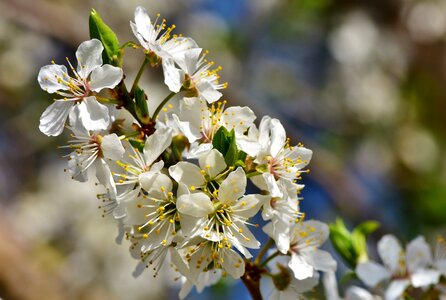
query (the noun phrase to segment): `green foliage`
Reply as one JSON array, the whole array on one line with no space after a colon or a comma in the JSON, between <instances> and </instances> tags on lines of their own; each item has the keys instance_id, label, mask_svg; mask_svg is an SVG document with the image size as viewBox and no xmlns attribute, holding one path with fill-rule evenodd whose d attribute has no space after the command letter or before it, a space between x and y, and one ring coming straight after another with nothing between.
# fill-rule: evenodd
<instances>
[{"instance_id":1,"label":"green foliage","mask_svg":"<svg viewBox=\"0 0 446 300\"><path fill-rule=\"evenodd\" d=\"M234 130L228 131L225 127L221 126L218 130L214 136L212 143L214 148L218 150L224 156L227 166L240 166L244 167L244 161L246 158L247 154L242 151L239 151L237 147L236 142L235 134Z\"/></svg>"},{"instance_id":2,"label":"green foliage","mask_svg":"<svg viewBox=\"0 0 446 300\"><path fill-rule=\"evenodd\" d=\"M146 97L144 90L140 89L141 88L136 88L135 95L135 99L136 103L135 108L136 113L139 119L142 123L147 124L151 121L150 119L147 102Z\"/></svg>"},{"instance_id":3,"label":"green foliage","mask_svg":"<svg viewBox=\"0 0 446 300\"><path fill-rule=\"evenodd\" d=\"M116 35L113 31L102 19L99 14L96 10L92 9L89 19L89 26L90 38L95 38L101 41L103 45L105 50L103 53L103 63L118 66L120 65L120 52L119 41Z\"/></svg>"},{"instance_id":4,"label":"green foliage","mask_svg":"<svg viewBox=\"0 0 446 300\"><path fill-rule=\"evenodd\" d=\"M335 223L330 224L330 238L334 247L338 253L353 270L359 262L363 262L368 260L366 237L374 231L379 227L379 223L375 221L367 221L359 225L350 233L342 220L338 218Z\"/></svg>"}]
</instances>

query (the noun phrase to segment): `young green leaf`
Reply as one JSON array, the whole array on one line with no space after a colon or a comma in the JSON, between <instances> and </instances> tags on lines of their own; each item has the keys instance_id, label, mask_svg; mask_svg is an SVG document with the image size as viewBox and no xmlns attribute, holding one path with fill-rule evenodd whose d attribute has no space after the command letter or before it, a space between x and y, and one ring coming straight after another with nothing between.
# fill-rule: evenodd
<instances>
[{"instance_id":1,"label":"young green leaf","mask_svg":"<svg viewBox=\"0 0 446 300\"><path fill-rule=\"evenodd\" d=\"M99 14L96 10L92 9L90 14L89 21L89 26L90 38L95 38L101 41L103 45L105 50L103 53L103 60L104 64L109 64L113 65L118 66L120 65L119 61L120 51L119 43L118 39L116 35L112 30L102 19Z\"/></svg>"}]
</instances>

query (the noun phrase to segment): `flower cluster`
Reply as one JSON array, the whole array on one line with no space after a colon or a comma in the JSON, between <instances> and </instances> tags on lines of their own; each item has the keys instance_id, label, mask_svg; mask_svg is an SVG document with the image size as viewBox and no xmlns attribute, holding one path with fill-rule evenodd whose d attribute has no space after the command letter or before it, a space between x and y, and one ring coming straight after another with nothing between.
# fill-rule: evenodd
<instances>
[{"instance_id":1,"label":"flower cluster","mask_svg":"<svg viewBox=\"0 0 446 300\"><path fill-rule=\"evenodd\" d=\"M423 290L435 290L438 297L442 299L446 297L446 293L444 285L440 284L440 277L446 275L446 242L443 237L438 237L435 253L434 254L424 237L420 236L411 241L404 250L398 240L394 236L389 234L382 237L378 244L378 253L384 265L369 261L358 264L356 268L356 274L368 287L377 288L383 294L385 299L392 300L402 298L405 291L412 290L416 294L416 289Z\"/></svg>"},{"instance_id":2,"label":"flower cluster","mask_svg":"<svg viewBox=\"0 0 446 300\"><path fill-rule=\"evenodd\" d=\"M137 6L131 28L139 43L130 42L120 45L116 36L93 9L90 18L91 39L82 43L76 53L77 65L76 69L67 58L69 68L53 63L40 69L38 81L43 90L58 96L40 117L40 131L49 136L58 136L66 128L71 132L68 145L61 147L69 149L67 171L73 179L84 182L94 170L97 181L105 188L105 193L98 195L104 215L112 215L119 227L118 243L125 237L130 243L130 254L139 261L134 272L135 277L148 268L157 275L163 265L170 265L178 272L183 284L179 297L185 298L194 286L199 292L223 276L241 279L255 299L261 299L261 290L268 299L283 299L300 298L318 284L321 271L328 291L338 291L333 284L336 262L329 253L319 248L329 237L330 230L336 230L335 247L356 269L357 276L370 288L386 282L385 299L398 299L409 286L422 289L434 286L441 292L440 277L445 274L445 252L440 250L434 258L423 238L417 238L408 245L406 254L393 236L386 236L378 243L378 250L385 266L364 260L367 256L365 235L373 231L364 226L352 235L338 224L338 230L316 220L305 220L305 215L300 209L301 175L308 172L307 168L313 152L301 144L292 144L279 120L266 116L256 123L256 116L250 108L228 105L221 92L228 84L220 82L219 67L207 58L208 54L193 39L174 34L175 25L168 26L165 19L152 21L144 8ZM149 68L162 67L165 85L170 92L163 100L149 98L139 84L142 73ZM127 46L144 52L144 61L129 91L122 68L122 57ZM372 295L360 288L353 288L346 293L353 299L373 299ZM261 246L258 227L270 238ZM160 104L150 114L148 102L157 100ZM260 248L255 259L251 253ZM168 102L176 99L176 107Z\"/></svg>"},{"instance_id":3,"label":"flower cluster","mask_svg":"<svg viewBox=\"0 0 446 300\"><path fill-rule=\"evenodd\" d=\"M145 60L131 90L126 89L119 59L109 57L109 44L95 37L81 44L76 53L78 64L76 70L67 59L71 72L63 65L52 64L41 68L38 78L41 88L60 97L42 113L39 129L48 136L60 135L65 127L72 133L66 148L70 149L67 170L74 180L87 181L89 169L94 169L99 182L107 191L99 196L104 214L111 214L118 222L121 235L131 242L130 253L140 261L135 270L135 277L147 268L153 269L156 275L167 259L181 275L184 283L179 296L185 297L194 285L199 291L222 276L229 275L236 279L246 276L246 264L253 264L251 250L262 246L252 229L260 226L255 220L255 215L262 215L265 224L262 230L272 238L256 259L257 268L266 270L266 260L262 266L261 258L275 242L277 249L271 256L290 255L287 263L280 266L276 277L293 278L275 286L280 294L296 282L311 282L311 287L318 283L319 271L335 271L336 263L329 254L317 248L328 238L328 226L316 221L304 221L304 215L299 208L299 193L303 186L298 181L311 159L312 151L299 144L292 147L279 120L266 116L256 126L254 113L249 107L227 106L227 101L221 101L222 91L228 84L220 82L219 67L207 59L208 52L199 47L193 39L173 34L174 25L169 27L164 19L152 21L144 8L137 6L134 22L129 22L139 44L133 43L133 48L144 50ZM171 92L152 115L148 113L146 96L138 84L142 72L147 68L147 64L153 67L162 66L165 84ZM164 106L174 97L179 99L178 108L167 112ZM258 188L257 193L249 193L247 189L248 179ZM130 112L123 122L121 111L123 107ZM95 11L93 21L101 21ZM110 64L103 65L104 56Z\"/></svg>"}]
</instances>

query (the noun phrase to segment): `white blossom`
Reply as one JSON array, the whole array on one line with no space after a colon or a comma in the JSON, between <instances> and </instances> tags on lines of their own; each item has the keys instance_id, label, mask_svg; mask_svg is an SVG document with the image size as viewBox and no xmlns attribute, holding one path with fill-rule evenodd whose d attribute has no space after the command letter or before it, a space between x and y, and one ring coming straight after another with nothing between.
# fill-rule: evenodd
<instances>
[{"instance_id":1,"label":"white blossom","mask_svg":"<svg viewBox=\"0 0 446 300\"><path fill-rule=\"evenodd\" d=\"M188 158L192 158L196 157L212 148L212 142L215 134L222 125L229 131L234 130L237 146L248 154L252 153L242 140L248 139L244 134L253 124L256 117L251 109L247 107L242 107L238 106L225 108L226 101L211 104L211 107L208 107L205 101L195 97L193 98L184 98L180 104L180 110L178 116L174 114L173 117L177 122L179 128L187 138L191 144L189 152Z\"/></svg>"},{"instance_id":2,"label":"white blossom","mask_svg":"<svg viewBox=\"0 0 446 300\"><path fill-rule=\"evenodd\" d=\"M193 48L197 48L198 46L192 38L182 37L175 35L171 35L172 31L177 27L175 25L167 27L165 18L158 24L158 20L160 16L158 13L156 20L152 22L145 8L139 6L135 9L134 22L130 22L131 27L134 34L137 38L143 48L148 51L154 53L163 60L171 59L175 55L186 50Z\"/></svg>"},{"instance_id":3,"label":"white blossom","mask_svg":"<svg viewBox=\"0 0 446 300\"><path fill-rule=\"evenodd\" d=\"M307 299L304 294L305 293L313 289L319 282L319 275L316 271L313 276L300 280L294 277L291 270L288 267L290 258L286 257L276 257L267 264L273 276L265 276L261 278L260 287L262 294L266 300L278 300L276 299L284 300Z\"/></svg>"},{"instance_id":4,"label":"white blossom","mask_svg":"<svg viewBox=\"0 0 446 300\"><path fill-rule=\"evenodd\" d=\"M108 109L105 105L98 103L93 93L98 92L106 88L113 88L121 81L123 74L122 69L106 64L102 66L102 53L104 48L99 40L94 39L81 43L76 52L76 57L78 61L77 69L75 69L67 59L74 77L69 76L66 66L53 64L42 67L38 76L38 81L42 89L50 93L56 93L63 98L58 99L45 110L40 119L39 129L45 134L49 136L56 136L61 134L67 118L73 106L79 106L80 116L83 124L87 130L104 130L109 126L110 120Z\"/></svg>"},{"instance_id":5,"label":"white blossom","mask_svg":"<svg viewBox=\"0 0 446 300\"><path fill-rule=\"evenodd\" d=\"M227 87L227 83L219 83L220 76L218 74L222 67L213 68L214 62L205 60L206 51L203 55L201 48L192 48L175 54L173 59L163 60L163 64L165 83L172 92L179 92L182 87L196 95L207 102L212 103L220 99L223 95L218 91Z\"/></svg>"},{"instance_id":6,"label":"white blossom","mask_svg":"<svg viewBox=\"0 0 446 300\"><path fill-rule=\"evenodd\" d=\"M405 253L398 240L392 235L385 235L378 243L378 253L383 262L384 266L372 261L361 263L356 267L356 272L358 276L367 286L374 287L385 280L389 282L385 292L385 298L390 300L395 299L399 299L408 286L412 286L418 288L427 286L438 283L440 273L436 270L429 268L432 263L432 256L431 251L424 238L420 236L409 243L407 247L407 253Z\"/></svg>"},{"instance_id":7,"label":"white blossom","mask_svg":"<svg viewBox=\"0 0 446 300\"><path fill-rule=\"evenodd\" d=\"M271 220L271 222L267 224L265 229L275 241L276 246L281 252L285 254L288 252L290 245L290 240L292 233L295 224L303 219L304 215L299 209L299 200L297 196L297 186L287 181L280 180L279 183L280 188L283 192L283 197L273 197L263 205L262 216L264 220Z\"/></svg>"},{"instance_id":8,"label":"white blossom","mask_svg":"<svg viewBox=\"0 0 446 300\"><path fill-rule=\"evenodd\" d=\"M327 239L329 234L329 230L327 225L321 222L313 220L298 222L291 233L289 251L291 258L288 266L293 272L296 279L301 280L313 277L317 270L327 272L335 270L337 265L336 262L328 252L318 249ZM271 223L265 226L264 231L270 236L272 236L272 227Z\"/></svg>"},{"instance_id":9,"label":"white blossom","mask_svg":"<svg viewBox=\"0 0 446 300\"><path fill-rule=\"evenodd\" d=\"M220 184L216 183L215 189L210 193L198 192L181 195L177 201L177 208L180 213L184 215L180 220L184 235L190 238L200 236L205 239L215 242L228 241L236 248L247 257L251 257L249 253L245 248L259 248L260 244L248 228L247 225L252 225L247 220L255 215L263 204L270 197L254 194L248 195L244 195L246 187L246 176L242 168L237 168L235 171L230 173Z\"/></svg>"},{"instance_id":10,"label":"white blossom","mask_svg":"<svg viewBox=\"0 0 446 300\"><path fill-rule=\"evenodd\" d=\"M101 184L105 186L113 196L116 194L116 189L107 160L118 160L122 158L125 151L117 134L109 134L104 131L97 131L93 132L86 129L80 118L81 114L79 105L70 112L70 128L72 132L71 139L65 148L73 149L73 152L69 154L68 169L73 179L83 182L88 181L88 176L87 171L91 166L95 166L97 178Z\"/></svg>"},{"instance_id":11,"label":"white blossom","mask_svg":"<svg viewBox=\"0 0 446 300\"><path fill-rule=\"evenodd\" d=\"M266 116L262 120L259 127L259 135L258 140L260 147L254 162L260 166L257 169L263 173L250 179L260 188L269 191L272 197L282 197L283 193L277 182L280 179L286 180L292 182L299 178L303 168L307 166L312 156L312 151L302 146L290 146L286 136L285 130L279 120Z\"/></svg>"}]
</instances>

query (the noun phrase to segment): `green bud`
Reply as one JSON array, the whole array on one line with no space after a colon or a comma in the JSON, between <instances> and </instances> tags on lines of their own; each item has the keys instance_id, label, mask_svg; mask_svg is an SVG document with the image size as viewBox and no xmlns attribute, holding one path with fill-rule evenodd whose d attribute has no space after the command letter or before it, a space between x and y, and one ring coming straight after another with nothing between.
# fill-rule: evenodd
<instances>
[{"instance_id":1,"label":"green bud","mask_svg":"<svg viewBox=\"0 0 446 300\"><path fill-rule=\"evenodd\" d=\"M146 97L144 90L137 88L135 92L135 110L138 117L140 121L144 124L149 124L151 121L149 114L147 102Z\"/></svg>"},{"instance_id":2,"label":"green bud","mask_svg":"<svg viewBox=\"0 0 446 300\"><path fill-rule=\"evenodd\" d=\"M379 227L379 223L372 221L365 222L359 225L351 232L347 229L344 223L341 219L337 219L335 224L330 224L330 239L334 247L338 253L353 270L357 264L368 260L366 237Z\"/></svg>"}]
</instances>

